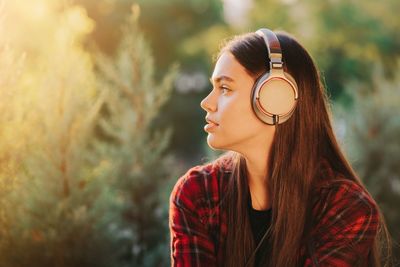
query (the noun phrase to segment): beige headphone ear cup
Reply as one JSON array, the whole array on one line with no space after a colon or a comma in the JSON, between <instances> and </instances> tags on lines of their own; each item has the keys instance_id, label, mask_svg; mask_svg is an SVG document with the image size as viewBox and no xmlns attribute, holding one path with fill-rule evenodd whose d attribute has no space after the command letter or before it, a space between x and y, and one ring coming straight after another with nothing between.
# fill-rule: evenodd
<instances>
[{"instance_id":1,"label":"beige headphone ear cup","mask_svg":"<svg viewBox=\"0 0 400 267\"><path fill-rule=\"evenodd\" d=\"M296 85L291 83L286 77L271 75L267 72L257 79L252 90L252 104L253 110L259 119L268 124L273 125L282 123L289 119L295 109L297 97L298 97L297 92Z\"/></svg>"},{"instance_id":2,"label":"beige headphone ear cup","mask_svg":"<svg viewBox=\"0 0 400 267\"><path fill-rule=\"evenodd\" d=\"M261 107L265 112L273 115L282 116L289 113L293 108L295 104L295 95L294 91L292 87L289 83L284 80L280 78L271 78L264 82L261 86L259 93L259 102Z\"/></svg>"}]
</instances>

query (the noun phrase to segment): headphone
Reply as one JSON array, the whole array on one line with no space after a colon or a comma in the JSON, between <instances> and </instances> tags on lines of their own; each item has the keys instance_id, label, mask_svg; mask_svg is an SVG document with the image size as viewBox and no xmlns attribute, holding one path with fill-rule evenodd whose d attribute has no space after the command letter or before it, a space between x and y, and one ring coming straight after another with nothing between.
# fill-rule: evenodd
<instances>
[{"instance_id":1,"label":"headphone","mask_svg":"<svg viewBox=\"0 0 400 267\"><path fill-rule=\"evenodd\" d=\"M253 86L251 99L253 111L258 118L265 123L271 125L275 125L280 124L288 120L294 112L298 98L298 90L296 82L290 74L284 71L282 57L282 52L279 41L274 32L265 28L263 28L256 31L256 34L262 37L266 45L268 52L268 58L270 65L270 70L261 75L255 82Z\"/></svg>"}]
</instances>

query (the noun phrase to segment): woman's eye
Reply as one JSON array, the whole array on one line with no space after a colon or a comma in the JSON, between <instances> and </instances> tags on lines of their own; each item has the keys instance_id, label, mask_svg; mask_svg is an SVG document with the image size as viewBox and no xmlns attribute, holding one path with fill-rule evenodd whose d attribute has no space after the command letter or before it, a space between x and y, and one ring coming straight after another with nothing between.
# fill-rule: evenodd
<instances>
[{"instance_id":1,"label":"woman's eye","mask_svg":"<svg viewBox=\"0 0 400 267\"><path fill-rule=\"evenodd\" d=\"M224 86L221 86L220 89L221 90L224 92L226 92L230 91L228 87Z\"/></svg>"}]
</instances>

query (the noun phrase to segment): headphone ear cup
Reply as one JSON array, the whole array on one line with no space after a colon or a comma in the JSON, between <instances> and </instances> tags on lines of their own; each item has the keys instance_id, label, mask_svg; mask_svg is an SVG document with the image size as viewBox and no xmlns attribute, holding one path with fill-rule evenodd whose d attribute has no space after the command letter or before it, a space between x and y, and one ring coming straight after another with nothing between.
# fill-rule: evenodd
<instances>
[{"instance_id":1,"label":"headphone ear cup","mask_svg":"<svg viewBox=\"0 0 400 267\"><path fill-rule=\"evenodd\" d=\"M267 72L257 79L253 87L252 96L252 107L257 117L264 122L271 125L278 123L282 123L288 119L289 119L293 112L296 104L297 94L295 87L284 78L279 76L271 76L269 72Z\"/></svg>"},{"instance_id":2,"label":"headphone ear cup","mask_svg":"<svg viewBox=\"0 0 400 267\"><path fill-rule=\"evenodd\" d=\"M259 93L259 102L262 109L268 113L273 115L282 116L289 113L293 109L295 102L295 95L294 91L292 87L289 83L282 79L278 78L271 78L264 82L261 86Z\"/></svg>"}]
</instances>

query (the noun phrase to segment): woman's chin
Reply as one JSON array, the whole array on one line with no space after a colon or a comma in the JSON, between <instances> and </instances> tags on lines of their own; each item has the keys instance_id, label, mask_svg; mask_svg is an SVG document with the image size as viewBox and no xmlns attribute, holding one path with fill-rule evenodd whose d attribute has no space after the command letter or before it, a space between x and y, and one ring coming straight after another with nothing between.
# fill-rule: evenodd
<instances>
[{"instance_id":1,"label":"woman's chin","mask_svg":"<svg viewBox=\"0 0 400 267\"><path fill-rule=\"evenodd\" d=\"M224 149L224 148L223 144L219 142L214 134L210 133L209 133L207 137L207 143L210 148L214 150L219 150Z\"/></svg>"},{"instance_id":2,"label":"woman's chin","mask_svg":"<svg viewBox=\"0 0 400 267\"><path fill-rule=\"evenodd\" d=\"M211 133L209 133L207 137L207 142L208 146L212 149L218 149L218 145L215 139L215 136Z\"/></svg>"}]
</instances>

